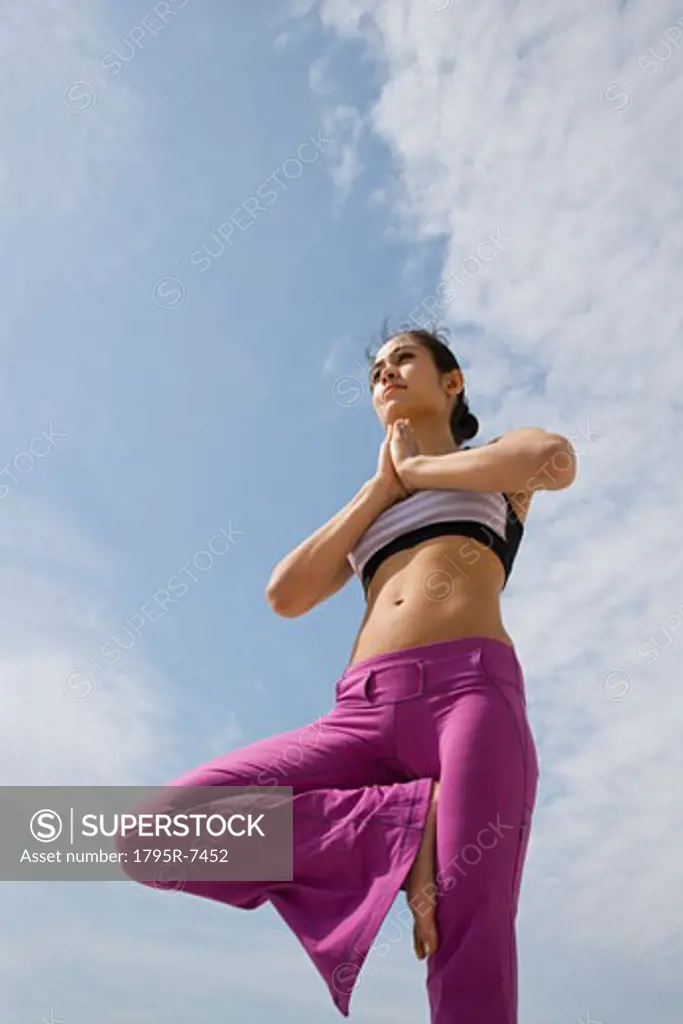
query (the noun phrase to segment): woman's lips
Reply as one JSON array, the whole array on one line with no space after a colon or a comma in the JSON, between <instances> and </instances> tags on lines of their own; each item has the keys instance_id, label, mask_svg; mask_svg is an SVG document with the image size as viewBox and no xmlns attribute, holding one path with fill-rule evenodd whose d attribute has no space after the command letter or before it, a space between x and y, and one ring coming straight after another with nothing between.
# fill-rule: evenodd
<instances>
[{"instance_id":1,"label":"woman's lips","mask_svg":"<svg viewBox=\"0 0 683 1024\"><path fill-rule=\"evenodd\" d=\"M401 390L405 389L405 385L390 385L384 389L383 394L383 398L386 398L388 394L396 390Z\"/></svg>"}]
</instances>

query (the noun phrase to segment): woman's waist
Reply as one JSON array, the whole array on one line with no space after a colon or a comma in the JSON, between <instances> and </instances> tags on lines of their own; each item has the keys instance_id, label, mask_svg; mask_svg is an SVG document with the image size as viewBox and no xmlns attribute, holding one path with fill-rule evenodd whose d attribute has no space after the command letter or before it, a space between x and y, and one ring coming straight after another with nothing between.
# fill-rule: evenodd
<instances>
[{"instance_id":1,"label":"woman's waist","mask_svg":"<svg viewBox=\"0 0 683 1024\"><path fill-rule=\"evenodd\" d=\"M485 636L512 646L513 642L502 623L499 594L486 589L457 586L438 601L415 580L411 586L405 586L405 580L392 579L386 582L378 594L371 596L351 653L350 662L404 648L434 642L463 639L472 636Z\"/></svg>"},{"instance_id":2,"label":"woman's waist","mask_svg":"<svg viewBox=\"0 0 683 1024\"><path fill-rule=\"evenodd\" d=\"M525 703L525 687L522 669L513 645L491 636L471 635L417 644L405 642L401 647L348 662L336 684L337 699L357 692L360 688L369 700L394 703L439 690L447 683L450 691L486 684L510 686Z\"/></svg>"}]
</instances>

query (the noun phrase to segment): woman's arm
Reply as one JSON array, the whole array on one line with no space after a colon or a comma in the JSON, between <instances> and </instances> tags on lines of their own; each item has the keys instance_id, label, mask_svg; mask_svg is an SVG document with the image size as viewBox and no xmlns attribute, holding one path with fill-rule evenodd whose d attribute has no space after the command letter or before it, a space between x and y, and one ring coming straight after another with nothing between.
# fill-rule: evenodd
<instances>
[{"instance_id":1,"label":"woman's arm","mask_svg":"<svg viewBox=\"0 0 683 1024\"><path fill-rule=\"evenodd\" d=\"M273 572L266 588L266 599L277 614L290 618L303 614L338 590L353 574L346 556L355 546L369 525L394 501L380 481L373 478L365 483L346 506L278 563Z\"/></svg>"},{"instance_id":2,"label":"woman's arm","mask_svg":"<svg viewBox=\"0 0 683 1024\"><path fill-rule=\"evenodd\" d=\"M404 486L414 489L459 489L475 491L508 492L531 492L542 489L557 490L569 487L576 477L576 455L570 441L561 435L548 432L538 427L513 429L481 448L435 456L419 454L400 460L396 470Z\"/></svg>"}]
</instances>

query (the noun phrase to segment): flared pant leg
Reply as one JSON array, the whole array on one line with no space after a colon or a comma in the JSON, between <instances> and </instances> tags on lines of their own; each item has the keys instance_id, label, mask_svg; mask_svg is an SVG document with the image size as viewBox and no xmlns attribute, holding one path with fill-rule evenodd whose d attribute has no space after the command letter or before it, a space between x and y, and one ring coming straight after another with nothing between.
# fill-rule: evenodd
<instances>
[{"instance_id":1,"label":"flared pant leg","mask_svg":"<svg viewBox=\"0 0 683 1024\"><path fill-rule=\"evenodd\" d=\"M348 1016L351 995L366 956L416 856L427 819L432 787L432 778L410 778L400 773L392 759L392 717L385 709L353 704L335 707L314 724L285 732L219 756L175 779L168 786L291 786L293 790L293 881L185 881L181 890L242 909L254 909L269 901L297 937L327 985L334 1004L344 1016Z\"/></svg>"},{"instance_id":2,"label":"flared pant leg","mask_svg":"<svg viewBox=\"0 0 683 1024\"><path fill-rule=\"evenodd\" d=\"M419 913L435 902L439 943L436 953L427 959L427 988L432 1024L517 1024L518 1014L515 920L539 772L533 738L526 715L522 675L514 656L498 641L482 639L433 646L439 658L432 661L426 648L423 664L424 687L421 697L398 708L396 733L397 751L406 770L436 772L440 778L436 831L436 877L432 892L414 908ZM438 766L432 763L434 747L438 749Z\"/></svg>"}]
</instances>

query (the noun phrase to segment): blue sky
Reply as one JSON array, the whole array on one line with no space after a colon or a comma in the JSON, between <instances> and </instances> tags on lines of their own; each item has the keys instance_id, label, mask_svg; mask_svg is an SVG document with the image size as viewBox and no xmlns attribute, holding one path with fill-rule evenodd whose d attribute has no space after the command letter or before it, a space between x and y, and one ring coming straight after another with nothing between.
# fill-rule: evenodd
<instances>
[{"instance_id":1,"label":"blue sky","mask_svg":"<svg viewBox=\"0 0 683 1024\"><path fill-rule=\"evenodd\" d=\"M445 0L304 0L247 6L202 0L142 6L123 0L29 0L4 10L0 35L1 396L0 547L1 594L0 771L5 784L159 784L222 751L312 721L329 708L364 608L358 580L299 620L279 619L263 595L273 565L344 505L374 471L381 435L362 374L365 344L376 342L384 320L427 319L430 307L450 329L484 441L513 426L540 425L572 437L580 455L579 477L571 490L538 496L502 607L524 667L542 777L519 918L522 1020L531 1024L678 1022L683 994L680 981L683 818L675 793L680 772L682 561L675 509L680 501L680 237L682 206L677 134L683 66L680 12L671 2L607 5ZM302 949L270 907L248 914L127 884L4 884L0 889L0 1019L19 1024L48 1021L150 1024L245 1017L301 1023L340 1018ZM407 933L375 970L368 966L351 1008L357 1021L427 1019L422 973ZM124 627L180 572L188 589L149 621L114 666L100 652L129 644ZM232 530L235 542L204 571L186 568L214 535Z\"/></svg>"}]
</instances>

